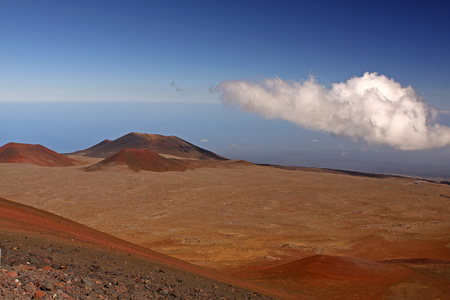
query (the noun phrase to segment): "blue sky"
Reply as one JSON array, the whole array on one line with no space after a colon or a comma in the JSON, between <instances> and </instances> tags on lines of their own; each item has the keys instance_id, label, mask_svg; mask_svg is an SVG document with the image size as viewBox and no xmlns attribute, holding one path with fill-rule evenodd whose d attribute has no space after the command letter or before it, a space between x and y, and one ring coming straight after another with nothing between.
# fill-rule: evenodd
<instances>
[{"instance_id":1,"label":"blue sky","mask_svg":"<svg viewBox=\"0 0 450 300\"><path fill-rule=\"evenodd\" d=\"M0 5L0 26L3 46L0 53L2 101L214 101L208 90L209 86L228 78L279 77L292 80L303 80L313 73L322 84L344 81L367 71L381 73L406 85L411 85L423 95L430 94L430 102L445 109L449 107L448 96L450 81L448 74L450 46L450 4L446 1L379 1L368 3L361 1L229 1L219 4L215 1L20 1L2 1ZM182 100L168 85L173 81L186 91Z\"/></svg>"},{"instance_id":2,"label":"blue sky","mask_svg":"<svg viewBox=\"0 0 450 300\"><path fill-rule=\"evenodd\" d=\"M99 138L114 138L128 130L181 135L195 143L208 138L204 146L226 152L233 146L243 150L232 155L251 157L253 149L259 149L261 159L287 152L301 155L314 139L313 152L335 152L341 156L346 151L373 152L374 162L387 151L393 157L402 151L359 143L302 128L280 120L270 120L237 110L231 111L220 104L219 94L210 92L210 88L227 79L254 79L279 77L285 80L302 81L313 75L319 83L328 86L368 72L378 72L406 86L411 85L426 102L441 111L450 111L450 57L450 5L447 1L203 1L0 1L0 119L2 143L13 139L24 142L41 143L58 151L67 151L75 147L74 139L84 146ZM447 148L438 150L434 164L442 165L441 158L450 153ZM429 151L410 151L411 163ZM73 131L72 142L60 137L63 129ZM43 112L50 107L57 112L66 111L67 118ZM95 121L85 120L89 112L95 112ZM441 123L448 125L448 116L442 115ZM169 110L165 106L172 102L180 103ZM126 117L122 113L125 106L119 103L129 104ZM22 129L7 129L12 122ZM273 142L280 138L279 149ZM159 119L158 110L165 115ZM148 106L148 118L144 113Z\"/></svg>"}]
</instances>

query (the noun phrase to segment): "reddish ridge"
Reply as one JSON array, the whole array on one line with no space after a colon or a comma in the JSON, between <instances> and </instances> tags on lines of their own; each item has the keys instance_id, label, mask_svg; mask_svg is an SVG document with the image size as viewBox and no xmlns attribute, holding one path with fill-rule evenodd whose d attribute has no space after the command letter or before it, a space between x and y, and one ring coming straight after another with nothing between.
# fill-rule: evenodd
<instances>
[{"instance_id":1,"label":"reddish ridge","mask_svg":"<svg viewBox=\"0 0 450 300\"><path fill-rule=\"evenodd\" d=\"M31 144L13 143L8 143L0 148L0 163L20 163L33 164L41 166L74 166L78 164L78 162L43 146L38 144L36 145Z\"/></svg>"},{"instance_id":2,"label":"reddish ridge","mask_svg":"<svg viewBox=\"0 0 450 300\"><path fill-rule=\"evenodd\" d=\"M124 165L135 171L143 170L156 172L175 171L183 171L187 169L188 165L182 161L174 159L168 159L148 149L124 149L120 151L94 165L85 169L91 171L102 169L117 165Z\"/></svg>"},{"instance_id":3,"label":"reddish ridge","mask_svg":"<svg viewBox=\"0 0 450 300\"><path fill-rule=\"evenodd\" d=\"M324 255L317 255L298 260L279 266L247 274L251 277L278 278L295 278L304 279L337 280L350 281L387 283L394 282L413 273L410 269L399 265L376 262L355 258Z\"/></svg>"},{"instance_id":4,"label":"reddish ridge","mask_svg":"<svg viewBox=\"0 0 450 300\"><path fill-rule=\"evenodd\" d=\"M0 231L20 231L40 235L44 239L58 238L64 240L69 239L75 244L80 244L87 243L102 248L111 248L128 253L156 262L199 275L252 290L284 299L300 299L300 298L276 289L267 288L256 284L246 282L214 272L156 252L144 247L136 245L70 220L39 209L0 198Z\"/></svg>"}]
</instances>

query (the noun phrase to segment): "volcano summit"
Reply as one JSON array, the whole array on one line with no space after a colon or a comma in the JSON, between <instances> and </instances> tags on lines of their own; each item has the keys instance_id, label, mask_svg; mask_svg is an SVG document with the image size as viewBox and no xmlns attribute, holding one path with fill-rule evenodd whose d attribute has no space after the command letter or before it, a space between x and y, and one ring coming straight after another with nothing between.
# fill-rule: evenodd
<instances>
[{"instance_id":1,"label":"volcano summit","mask_svg":"<svg viewBox=\"0 0 450 300\"><path fill-rule=\"evenodd\" d=\"M105 140L87 149L75 152L74 155L79 155L91 157L106 158L126 148L133 149L149 149L161 155L162 154L185 158L207 160L227 160L225 158L205 149L201 148L175 136L167 136L155 134L148 134L132 132L113 141Z\"/></svg>"}]
</instances>

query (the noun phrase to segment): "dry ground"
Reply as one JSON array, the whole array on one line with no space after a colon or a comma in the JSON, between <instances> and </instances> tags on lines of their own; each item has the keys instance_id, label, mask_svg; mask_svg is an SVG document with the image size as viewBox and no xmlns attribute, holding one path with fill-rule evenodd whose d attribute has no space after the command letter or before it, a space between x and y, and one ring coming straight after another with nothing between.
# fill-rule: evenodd
<instances>
[{"instance_id":1,"label":"dry ground","mask_svg":"<svg viewBox=\"0 0 450 300\"><path fill-rule=\"evenodd\" d=\"M0 198L0 246L2 257L0 272L0 298L4 300L12 299L179 299L273 299L258 293L270 294L277 297L291 299L291 295L222 275L155 252L143 247L130 243L45 211Z\"/></svg>"},{"instance_id":2,"label":"dry ground","mask_svg":"<svg viewBox=\"0 0 450 300\"><path fill-rule=\"evenodd\" d=\"M233 273L253 265L275 265L318 254L339 255L375 260L421 257L450 260L450 186L413 179L388 178L384 179L297 170L286 170L231 161L210 163L206 167L180 172L157 173L144 171L133 172L118 168L105 171L85 172L79 167L44 167L22 164L0 164L0 197L46 210L107 233L165 254L205 267ZM99 160L82 158L92 164Z\"/></svg>"}]
</instances>

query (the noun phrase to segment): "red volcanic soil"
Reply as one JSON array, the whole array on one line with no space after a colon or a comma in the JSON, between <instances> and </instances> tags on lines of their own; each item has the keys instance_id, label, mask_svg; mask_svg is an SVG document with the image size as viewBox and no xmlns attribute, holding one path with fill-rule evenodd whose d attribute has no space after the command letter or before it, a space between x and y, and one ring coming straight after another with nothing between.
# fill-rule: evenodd
<instances>
[{"instance_id":1,"label":"red volcanic soil","mask_svg":"<svg viewBox=\"0 0 450 300\"><path fill-rule=\"evenodd\" d=\"M156 271L167 278L160 278L161 282L177 279L178 290L192 291L197 286L201 286L197 290L204 292L209 289L212 295L220 291L235 299L251 299L251 295L255 295L260 299L270 299L270 297L251 292L255 291L284 299L299 299L288 293L241 281L188 263L153 251L109 235L59 216L34 208L0 198L0 236L3 244L13 239L20 240L20 244L16 247L8 249L2 253L3 262L8 261L8 254L19 248L24 249L26 255L34 255L29 248L41 249L38 245L65 245L65 250L54 255L64 256L71 268L75 270L75 264L86 265L86 258L80 261L80 256L91 256L96 269L105 269L109 266L99 263L99 253L108 253L108 256L121 255L120 261L114 263L117 271L113 271L117 278L121 275L115 272L123 273L127 272L133 274L145 272L154 277L155 267L150 268L154 271L148 271L148 264L154 264L154 266L164 266L164 270ZM70 255L64 255L65 252L79 252L76 256ZM7 267L4 262L2 268ZM199 299L204 297L194 297Z\"/></svg>"},{"instance_id":2,"label":"red volcanic soil","mask_svg":"<svg viewBox=\"0 0 450 300\"><path fill-rule=\"evenodd\" d=\"M84 242L105 247L111 247L121 250L142 255L153 260L184 268L197 268L176 259L157 253L150 250L133 244L72 221L44 211L0 198L0 228L3 230L8 229L25 231L31 233L38 233L44 236L53 236L61 238L66 238L75 239L80 242Z\"/></svg>"},{"instance_id":3,"label":"red volcanic soil","mask_svg":"<svg viewBox=\"0 0 450 300\"><path fill-rule=\"evenodd\" d=\"M431 299L437 299L449 294L450 288L450 261L422 259L402 260L392 260L384 262L376 262L356 258L325 255L316 255L273 267L261 268L263 267L248 268L233 275L237 277L262 284L268 287L284 288L285 292L297 293L303 297L313 298L317 297L327 299L380 299L386 297L394 299L400 298Z\"/></svg>"},{"instance_id":4,"label":"red volcanic soil","mask_svg":"<svg viewBox=\"0 0 450 300\"><path fill-rule=\"evenodd\" d=\"M143 170L156 172L175 171L183 171L188 168L188 164L182 161L175 159L167 159L148 149L124 149L92 166L85 169L89 171L93 171L118 165L124 165L135 171Z\"/></svg>"},{"instance_id":5,"label":"red volcanic soil","mask_svg":"<svg viewBox=\"0 0 450 300\"><path fill-rule=\"evenodd\" d=\"M386 283L393 282L411 274L411 270L400 265L391 264L387 264L354 258L323 255L316 255L279 266L267 269L253 274L258 274L266 278L294 278L309 279L332 280L356 281L369 282L379 282Z\"/></svg>"},{"instance_id":6,"label":"red volcanic soil","mask_svg":"<svg viewBox=\"0 0 450 300\"><path fill-rule=\"evenodd\" d=\"M65 156L51 150L41 145L26 144L18 143L8 143L0 148L0 163L22 163L33 164L41 166L74 166L78 164L78 162Z\"/></svg>"},{"instance_id":7,"label":"red volcanic soil","mask_svg":"<svg viewBox=\"0 0 450 300\"><path fill-rule=\"evenodd\" d=\"M72 153L75 155L81 155L91 157L105 158L110 156L125 148L134 149L149 149L159 154L163 154L186 158L206 160L227 160L225 158L205 149L201 148L175 136L167 136L155 134L148 134L132 132L113 141L105 140L87 149Z\"/></svg>"}]
</instances>

